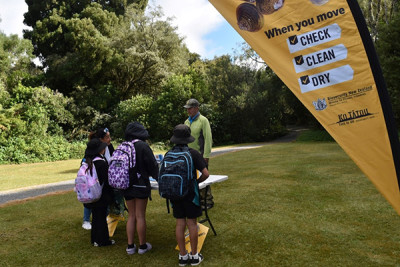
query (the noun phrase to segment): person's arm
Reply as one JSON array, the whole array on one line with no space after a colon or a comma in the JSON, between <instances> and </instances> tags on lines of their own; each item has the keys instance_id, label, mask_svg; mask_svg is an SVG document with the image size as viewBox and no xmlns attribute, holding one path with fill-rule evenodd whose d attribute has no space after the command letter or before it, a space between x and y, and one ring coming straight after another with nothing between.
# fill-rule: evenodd
<instances>
[{"instance_id":1,"label":"person's arm","mask_svg":"<svg viewBox=\"0 0 400 267\"><path fill-rule=\"evenodd\" d=\"M97 175L99 180L100 184L108 183L108 167L105 161L103 160L97 160L93 162L94 168L96 168Z\"/></svg>"},{"instance_id":2,"label":"person's arm","mask_svg":"<svg viewBox=\"0 0 400 267\"><path fill-rule=\"evenodd\" d=\"M153 178L158 181L158 174L159 170L158 168L158 164L156 160L153 152L149 146L147 145L144 149L143 151L144 155L144 162L147 173Z\"/></svg>"},{"instance_id":3,"label":"person's arm","mask_svg":"<svg viewBox=\"0 0 400 267\"><path fill-rule=\"evenodd\" d=\"M206 163L204 159L201 154L197 151L193 149L190 149L190 153L191 153L195 168L201 172L203 174L197 179L198 183L200 183L206 180L209 176L209 174Z\"/></svg>"},{"instance_id":4,"label":"person's arm","mask_svg":"<svg viewBox=\"0 0 400 267\"><path fill-rule=\"evenodd\" d=\"M204 151L203 156L207 163L208 165L209 158L211 153L212 145L212 134L210 126L208 119L204 117L205 119L203 123L202 132L203 132L204 140Z\"/></svg>"},{"instance_id":5,"label":"person's arm","mask_svg":"<svg viewBox=\"0 0 400 267\"><path fill-rule=\"evenodd\" d=\"M203 168L205 169L201 170L202 175L197 179L198 183L200 183L204 181L209 177L209 173L207 168Z\"/></svg>"}]
</instances>

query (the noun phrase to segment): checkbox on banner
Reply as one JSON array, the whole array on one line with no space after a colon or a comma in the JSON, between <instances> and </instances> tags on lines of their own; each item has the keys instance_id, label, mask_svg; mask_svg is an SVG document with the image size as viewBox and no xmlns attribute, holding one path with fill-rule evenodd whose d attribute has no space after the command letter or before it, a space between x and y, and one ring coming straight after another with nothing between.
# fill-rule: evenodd
<instances>
[{"instance_id":1,"label":"checkbox on banner","mask_svg":"<svg viewBox=\"0 0 400 267\"><path fill-rule=\"evenodd\" d=\"M297 65L302 65L304 63L304 59L302 55L295 57L296 66Z\"/></svg>"},{"instance_id":2,"label":"checkbox on banner","mask_svg":"<svg viewBox=\"0 0 400 267\"><path fill-rule=\"evenodd\" d=\"M298 40L297 35L293 35L295 36L290 36L289 39L290 44L292 45L296 45L298 42Z\"/></svg>"},{"instance_id":3,"label":"checkbox on banner","mask_svg":"<svg viewBox=\"0 0 400 267\"><path fill-rule=\"evenodd\" d=\"M310 82L309 76L308 75L300 77L301 81L302 84L305 85L309 84Z\"/></svg>"}]
</instances>

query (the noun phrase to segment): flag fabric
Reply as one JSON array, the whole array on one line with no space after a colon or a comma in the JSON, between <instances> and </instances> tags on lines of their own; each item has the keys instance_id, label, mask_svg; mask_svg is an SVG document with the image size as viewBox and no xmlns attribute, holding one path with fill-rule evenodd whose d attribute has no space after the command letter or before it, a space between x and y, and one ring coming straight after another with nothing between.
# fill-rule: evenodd
<instances>
[{"instance_id":1,"label":"flag fabric","mask_svg":"<svg viewBox=\"0 0 400 267\"><path fill-rule=\"evenodd\" d=\"M198 223L197 222L198 232L198 237L197 252L200 253L206 237L208 232L209 228L202 224ZM189 232L190 231L186 230L185 235L185 248L188 253L191 253L191 249ZM179 245L177 245L175 250L179 250Z\"/></svg>"},{"instance_id":2,"label":"flag fabric","mask_svg":"<svg viewBox=\"0 0 400 267\"><path fill-rule=\"evenodd\" d=\"M315 117L392 205L400 215L400 192L399 188L400 166L400 148L398 135L389 98L375 50L360 8L356 0L299 0L293 1L281 0L209 0L231 25L258 54Z\"/></svg>"}]
</instances>

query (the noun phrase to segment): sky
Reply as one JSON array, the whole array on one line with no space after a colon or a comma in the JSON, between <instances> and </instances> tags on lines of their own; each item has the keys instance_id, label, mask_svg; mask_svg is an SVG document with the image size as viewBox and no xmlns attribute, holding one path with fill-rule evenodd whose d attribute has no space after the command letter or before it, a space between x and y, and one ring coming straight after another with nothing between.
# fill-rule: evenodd
<instances>
[{"instance_id":1,"label":"sky","mask_svg":"<svg viewBox=\"0 0 400 267\"><path fill-rule=\"evenodd\" d=\"M239 45L244 41L241 37L207 0L187 0L183 1L171 0L149 0L150 6L161 6L166 17L173 18L172 24L178 28L177 31L180 36L185 37L185 42L190 51L200 54L202 58L212 59L216 56L220 56L226 54L233 54L234 49L238 49ZM17 34L22 38L22 30L29 28L23 22L23 15L27 10L27 6L24 0L0 0L0 30L7 35L13 34Z\"/></svg>"}]
</instances>

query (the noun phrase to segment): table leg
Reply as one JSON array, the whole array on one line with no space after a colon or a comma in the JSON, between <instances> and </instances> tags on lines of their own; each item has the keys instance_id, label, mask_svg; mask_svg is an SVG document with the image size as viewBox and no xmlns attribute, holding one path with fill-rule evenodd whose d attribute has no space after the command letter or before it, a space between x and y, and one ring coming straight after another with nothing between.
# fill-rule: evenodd
<instances>
[{"instance_id":1,"label":"table leg","mask_svg":"<svg viewBox=\"0 0 400 267\"><path fill-rule=\"evenodd\" d=\"M205 216L206 218L198 222L201 223L206 222L206 220L209 224L215 236L217 235L217 234L214 228L208 215L207 200L207 192L204 197L204 208ZM206 187L206 191L208 191L210 189L210 185L207 185Z\"/></svg>"}]
</instances>

